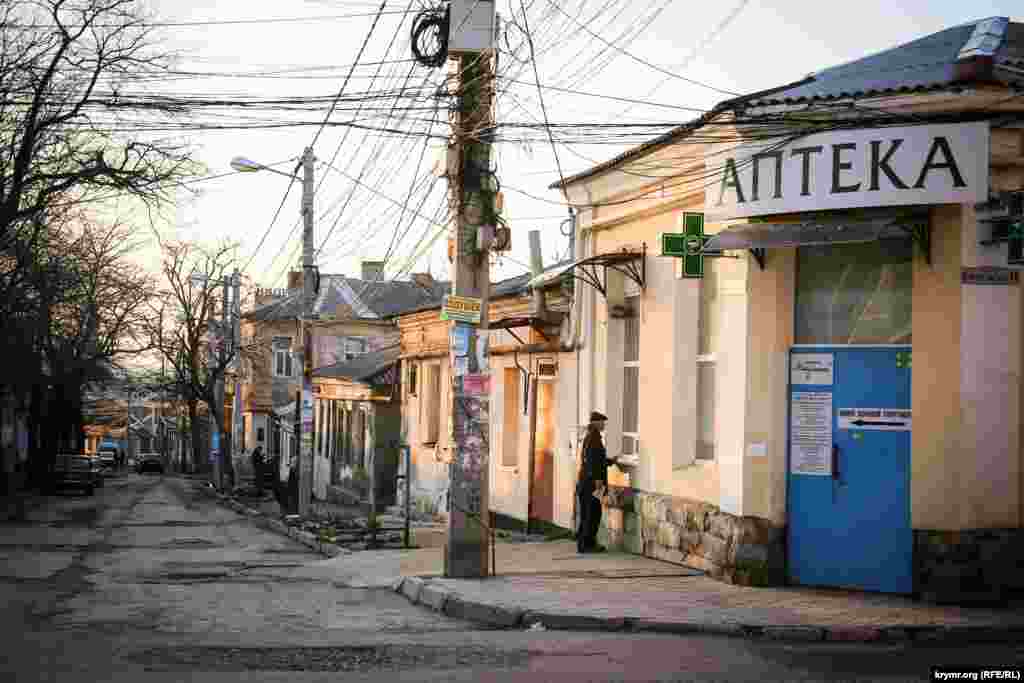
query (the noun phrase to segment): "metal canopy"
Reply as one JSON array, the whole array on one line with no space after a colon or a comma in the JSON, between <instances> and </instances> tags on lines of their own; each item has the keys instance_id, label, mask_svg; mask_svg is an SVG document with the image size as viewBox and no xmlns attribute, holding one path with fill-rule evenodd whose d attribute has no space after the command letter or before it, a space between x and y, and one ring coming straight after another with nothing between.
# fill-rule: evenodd
<instances>
[{"instance_id":1,"label":"metal canopy","mask_svg":"<svg viewBox=\"0 0 1024 683\"><path fill-rule=\"evenodd\" d=\"M525 327L529 327L537 332L547 341L551 341L550 337L543 329L545 325L552 326L551 322L540 317L532 316L516 316L512 317L507 317L494 322L488 323L487 330L505 330L517 340L521 345L525 346L526 344L513 330L513 328Z\"/></svg>"},{"instance_id":2,"label":"metal canopy","mask_svg":"<svg viewBox=\"0 0 1024 683\"><path fill-rule=\"evenodd\" d=\"M564 266L544 273L530 280L526 285L531 288L543 287L550 284L567 274L593 287L603 295L607 297L607 270L612 269L622 274L637 284L642 290L645 286L646 266L646 242L640 250L630 249L596 255L575 261Z\"/></svg>"},{"instance_id":3,"label":"metal canopy","mask_svg":"<svg viewBox=\"0 0 1024 683\"><path fill-rule=\"evenodd\" d=\"M930 265L930 236L928 216L922 213L870 218L832 218L786 223L748 223L732 226L710 236L703 251L716 252L727 250L758 250L804 246L869 242L882 240L911 238L921 249L926 260ZM759 257L758 261L763 270L763 260Z\"/></svg>"}]
</instances>

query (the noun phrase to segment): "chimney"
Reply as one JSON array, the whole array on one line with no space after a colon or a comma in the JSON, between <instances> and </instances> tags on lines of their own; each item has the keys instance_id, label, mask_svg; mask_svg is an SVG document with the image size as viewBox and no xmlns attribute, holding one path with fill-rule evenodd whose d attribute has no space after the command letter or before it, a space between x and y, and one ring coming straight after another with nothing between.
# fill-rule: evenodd
<instances>
[{"instance_id":1,"label":"chimney","mask_svg":"<svg viewBox=\"0 0 1024 683\"><path fill-rule=\"evenodd\" d=\"M294 290L303 288L303 271L293 271L288 272L287 286L289 290Z\"/></svg>"},{"instance_id":2,"label":"chimney","mask_svg":"<svg viewBox=\"0 0 1024 683\"><path fill-rule=\"evenodd\" d=\"M411 276L411 280L417 285L428 292L433 293L436 283L434 279L430 273L413 273Z\"/></svg>"},{"instance_id":3,"label":"chimney","mask_svg":"<svg viewBox=\"0 0 1024 683\"><path fill-rule=\"evenodd\" d=\"M361 267L362 271L362 280L367 281L383 280L383 270L385 265L385 261L362 261Z\"/></svg>"}]
</instances>

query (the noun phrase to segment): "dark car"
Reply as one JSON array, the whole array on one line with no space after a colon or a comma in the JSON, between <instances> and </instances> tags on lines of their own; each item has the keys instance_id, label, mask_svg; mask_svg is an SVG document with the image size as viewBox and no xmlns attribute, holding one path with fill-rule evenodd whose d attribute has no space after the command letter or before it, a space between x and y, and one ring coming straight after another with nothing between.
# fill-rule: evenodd
<instances>
[{"instance_id":1,"label":"dark car","mask_svg":"<svg viewBox=\"0 0 1024 683\"><path fill-rule=\"evenodd\" d=\"M60 454L56 456L52 473L51 486L53 490L60 490L71 488L81 490L88 496L94 495L97 479L102 477L100 465L97 459L83 454Z\"/></svg>"},{"instance_id":2,"label":"dark car","mask_svg":"<svg viewBox=\"0 0 1024 683\"><path fill-rule=\"evenodd\" d=\"M153 472L163 474L165 469L164 464L161 458L158 454L142 454L139 459L136 465L136 470L138 473Z\"/></svg>"}]
</instances>

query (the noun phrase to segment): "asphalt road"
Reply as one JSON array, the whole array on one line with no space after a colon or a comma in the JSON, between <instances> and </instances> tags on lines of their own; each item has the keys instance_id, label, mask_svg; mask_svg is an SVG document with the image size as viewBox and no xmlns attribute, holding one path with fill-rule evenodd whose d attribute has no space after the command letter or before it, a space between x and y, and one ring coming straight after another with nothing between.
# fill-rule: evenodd
<instances>
[{"instance_id":1,"label":"asphalt road","mask_svg":"<svg viewBox=\"0 0 1024 683\"><path fill-rule=\"evenodd\" d=\"M26 522L0 524L0 679L22 681L481 681L617 681L696 680L701 681L928 680L931 665L1024 665L1024 645L900 645L784 644L719 637L488 630L417 607L387 589L351 588L332 575L331 564L291 540L263 530L196 492L194 482L174 477L124 475L110 481L92 497L68 495L52 496L30 511Z\"/></svg>"}]
</instances>

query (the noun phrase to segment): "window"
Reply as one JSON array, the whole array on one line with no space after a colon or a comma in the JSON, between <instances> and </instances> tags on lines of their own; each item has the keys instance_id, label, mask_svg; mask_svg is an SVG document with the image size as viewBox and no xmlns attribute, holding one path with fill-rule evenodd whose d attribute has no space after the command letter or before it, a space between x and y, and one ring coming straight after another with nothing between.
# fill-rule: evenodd
<instances>
[{"instance_id":1,"label":"window","mask_svg":"<svg viewBox=\"0 0 1024 683\"><path fill-rule=\"evenodd\" d=\"M795 316L796 320L796 344L909 344L912 340L911 329L913 276L912 243L909 239L879 241L866 243L799 247L798 252Z\"/></svg>"},{"instance_id":2,"label":"window","mask_svg":"<svg viewBox=\"0 0 1024 683\"><path fill-rule=\"evenodd\" d=\"M518 465L518 452L520 424L520 395L522 390L523 382L520 371L516 368L504 368L504 390L502 449L500 463L502 467L514 467Z\"/></svg>"},{"instance_id":3,"label":"window","mask_svg":"<svg viewBox=\"0 0 1024 683\"><path fill-rule=\"evenodd\" d=\"M264 442L265 435L265 431L263 427L259 427L257 430L257 442L261 443Z\"/></svg>"},{"instance_id":4,"label":"window","mask_svg":"<svg viewBox=\"0 0 1024 683\"><path fill-rule=\"evenodd\" d=\"M362 409L356 408L354 412L353 436L354 452L354 460L356 465L365 468L366 464L365 451L366 453L365 434L366 429L365 422L365 414Z\"/></svg>"},{"instance_id":5,"label":"window","mask_svg":"<svg viewBox=\"0 0 1024 683\"><path fill-rule=\"evenodd\" d=\"M709 263L705 260L705 275L700 284L701 289L698 319L699 334L696 373L696 429L695 460L713 461L715 457L716 435L715 421L716 417L716 371L714 351L716 344L719 322L719 271L716 263Z\"/></svg>"},{"instance_id":6,"label":"window","mask_svg":"<svg viewBox=\"0 0 1024 683\"><path fill-rule=\"evenodd\" d=\"M411 396L415 396L417 391L417 377L418 363L411 361L409 364L409 376L408 381L409 389L408 394Z\"/></svg>"},{"instance_id":7,"label":"window","mask_svg":"<svg viewBox=\"0 0 1024 683\"><path fill-rule=\"evenodd\" d=\"M420 422L419 427L421 444L436 444L439 438L440 408L441 402L440 363L432 363L425 366L424 384L419 403L420 411Z\"/></svg>"},{"instance_id":8,"label":"window","mask_svg":"<svg viewBox=\"0 0 1024 683\"><path fill-rule=\"evenodd\" d=\"M293 358L291 351L291 337L274 337L273 342L274 368L274 375L277 377L292 377L294 373Z\"/></svg>"},{"instance_id":9,"label":"window","mask_svg":"<svg viewBox=\"0 0 1024 683\"><path fill-rule=\"evenodd\" d=\"M367 344L365 338L356 338L350 337L345 339L344 346L345 359L350 360L355 357L365 353Z\"/></svg>"},{"instance_id":10,"label":"window","mask_svg":"<svg viewBox=\"0 0 1024 683\"><path fill-rule=\"evenodd\" d=\"M639 450L639 374L640 370L639 355L640 324L639 309L639 297L633 296L625 298L625 305L630 312L625 321L623 368L622 455L638 454Z\"/></svg>"},{"instance_id":11,"label":"window","mask_svg":"<svg viewBox=\"0 0 1024 683\"><path fill-rule=\"evenodd\" d=\"M701 359L697 365L697 429L696 460L714 460L715 456L716 431L715 426L715 365L713 361Z\"/></svg>"}]
</instances>

